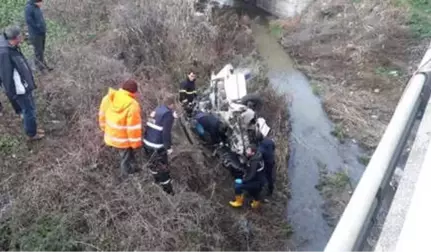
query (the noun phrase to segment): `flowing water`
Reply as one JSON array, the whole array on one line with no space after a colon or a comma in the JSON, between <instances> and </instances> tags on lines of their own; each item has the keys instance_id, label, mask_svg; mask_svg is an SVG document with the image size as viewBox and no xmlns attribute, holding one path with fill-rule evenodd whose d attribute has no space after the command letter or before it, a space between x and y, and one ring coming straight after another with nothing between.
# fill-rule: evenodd
<instances>
[{"instance_id":1,"label":"flowing water","mask_svg":"<svg viewBox=\"0 0 431 252\"><path fill-rule=\"evenodd\" d=\"M292 130L291 135L291 153L289 163L289 175L292 197L288 205L288 217L294 229L293 240L297 247L291 249L315 251L323 250L333 230L324 219L321 206L324 202L319 192L315 187L318 183L320 171L324 165L331 173L345 170L354 183L360 178L364 168L362 164L358 161L358 157L362 152L356 145L349 141L344 144L340 143L331 133L333 126L322 107L320 99L314 95L307 79L303 74L295 69L290 58L269 31L266 25L254 24L252 28L258 49L269 68L268 76L271 84L281 93L287 93L291 98L289 109Z\"/></svg>"},{"instance_id":2,"label":"flowing water","mask_svg":"<svg viewBox=\"0 0 431 252\"><path fill-rule=\"evenodd\" d=\"M267 23L262 17L263 22L255 22L252 26L253 35L256 41L257 48L269 69L268 76L271 85L281 93L289 94L291 102L289 106L290 120L292 129L290 142L289 177L291 185L291 197L287 209L287 216L294 230L292 237L292 242L295 247L290 249L295 250L318 251L323 250L333 230L324 219L322 205L324 201L319 192L315 187L318 183L322 165L330 172L346 171L353 185L357 183L365 167L357 160L364 152L350 140L342 144L332 135L333 125L323 109L320 99L314 95L308 80L303 74L295 69L291 59L272 34ZM239 1L225 0L221 4L231 5L250 16L255 17L257 13L266 14L248 5L245 5Z\"/></svg>"}]
</instances>

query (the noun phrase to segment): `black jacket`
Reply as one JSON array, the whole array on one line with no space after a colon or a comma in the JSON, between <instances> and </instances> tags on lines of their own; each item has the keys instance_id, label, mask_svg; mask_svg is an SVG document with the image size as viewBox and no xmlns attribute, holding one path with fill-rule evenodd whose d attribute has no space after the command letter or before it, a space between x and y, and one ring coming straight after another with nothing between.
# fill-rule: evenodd
<instances>
[{"instance_id":1,"label":"black jacket","mask_svg":"<svg viewBox=\"0 0 431 252\"><path fill-rule=\"evenodd\" d=\"M261 152L258 151L250 158L246 167L246 172L243 178L243 183L245 183L253 181L261 181L263 176L264 164L263 157Z\"/></svg>"},{"instance_id":2,"label":"black jacket","mask_svg":"<svg viewBox=\"0 0 431 252\"><path fill-rule=\"evenodd\" d=\"M44 36L46 33L46 25L44 17L42 12L40 8L35 4L35 0L29 0L25 8L25 18L28 28L28 30L30 37L37 36Z\"/></svg>"},{"instance_id":3,"label":"black jacket","mask_svg":"<svg viewBox=\"0 0 431 252\"><path fill-rule=\"evenodd\" d=\"M191 81L187 78L185 81L181 82L180 87L179 93L180 97L180 102L181 102L186 99L189 101L187 102L193 102L193 101L197 94L196 92L195 81Z\"/></svg>"},{"instance_id":4,"label":"black jacket","mask_svg":"<svg viewBox=\"0 0 431 252\"><path fill-rule=\"evenodd\" d=\"M213 139L214 142L219 143L220 141L219 131L220 125L220 121L217 117L210 113L198 112L195 116L196 121L200 124L201 124L205 131L209 133Z\"/></svg>"},{"instance_id":5,"label":"black jacket","mask_svg":"<svg viewBox=\"0 0 431 252\"><path fill-rule=\"evenodd\" d=\"M154 124L147 122L147 125L144 137L144 143L149 147L157 149L164 147L166 150L171 148L172 141L171 138L171 133L174 121L173 111L166 106L162 105L156 108L155 113L155 120Z\"/></svg>"},{"instance_id":6,"label":"black jacket","mask_svg":"<svg viewBox=\"0 0 431 252\"><path fill-rule=\"evenodd\" d=\"M22 81L26 83L25 88L26 93L33 91L36 87L32 71L27 61L19 48L20 47L16 47L10 46L4 35L0 35L0 81L5 89L6 95L12 99L16 99L16 88L15 83L13 77L13 72L15 68L20 76Z\"/></svg>"},{"instance_id":7,"label":"black jacket","mask_svg":"<svg viewBox=\"0 0 431 252\"><path fill-rule=\"evenodd\" d=\"M259 145L259 150L262 154L265 165L265 169L270 168L271 170L274 166L275 162L275 145L274 141L268 138L264 138L262 142Z\"/></svg>"}]
</instances>

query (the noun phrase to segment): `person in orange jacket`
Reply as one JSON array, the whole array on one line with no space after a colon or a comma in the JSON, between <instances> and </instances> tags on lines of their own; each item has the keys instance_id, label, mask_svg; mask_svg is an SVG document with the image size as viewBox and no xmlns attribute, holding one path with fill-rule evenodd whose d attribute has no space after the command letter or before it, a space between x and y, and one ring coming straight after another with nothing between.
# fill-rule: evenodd
<instances>
[{"instance_id":1,"label":"person in orange jacket","mask_svg":"<svg viewBox=\"0 0 431 252\"><path fill-rule=\"evenodd\" d=\"M119 150L121 160L120 164L121 172L121 176L124 177L136 171L132 167L131 163L134 159L134 151L142 146L142 130L141 109L136 97L138 89L136 81L129 79L122 84L122 87L118 91L110 87L108 93L102 100L99 112L99 125L104 134L104 141L106 145Z\"/></svg>"}]
</instances>

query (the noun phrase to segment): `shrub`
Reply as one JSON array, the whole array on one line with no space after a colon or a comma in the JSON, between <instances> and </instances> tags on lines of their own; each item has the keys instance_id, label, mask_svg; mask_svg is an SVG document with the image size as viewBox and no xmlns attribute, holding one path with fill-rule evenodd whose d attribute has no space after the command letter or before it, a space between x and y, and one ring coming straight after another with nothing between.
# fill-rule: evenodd
<instances>
[{"instance_id":1,"label":"shrub","mask_svg":"<svg viewBox=\"0 0 431 252\"><path fill-rule=\"evenodd\" d=\"M119 172L117 154L114 150L103 146L96 119L100 100L109 87L114 87L124 79L132 76L139 81L143 114L149 114L166 93L176 93L176 82L183 77L190 65L198 67L202 81L211 70L225 64L229 60L240 61L253 51L250 35L243 41L232 39L245 30L235 13L220 14L197 21L193 14L192 1L185 0L169 1L132 0L122 1L105 0L83 1L56 0L47 2L48 17L72 32L68 36L56 42L51 52L57 70L41 79L37 102L43 121L64 120L66 127L52 131L43 143L30 147L35 151L22 159L26 160L20 171L23 176L15 176L1 187L1 192L9 192L9 186L14 185L14 206L11 213L14 220L11 238L24 233L26 249L76 249L72 246L88 250L210 250L285 249L287 236L285 218L286 191L284 186L276 195L276 204L264 208L261 214L252 212L245 214L231 210L227 205L232 196L232 178L206 150L188 144L181 135L181 131L175 128L176 143L171 167L176 193L175 197L166 196L159 187L152 184L152 178L146 171L133 175L126 181L118 184L117 177ZM273 124L280 142L285 141L287 107L284 99L268 88L269 110L273 112L268 121ZM73 247L45 247L50 238L37 236L38 220L47 216L66 216L52 221L59 224L49 224L63 230L51 239L64 241ZM286 148L281 148L279 152L280 185L286 185ZM16 172L16 167L10 166L1 173ZM138 162L145 164L146 160L141 158L142 153L138 153Z\"/></svg>"}]
</instances>

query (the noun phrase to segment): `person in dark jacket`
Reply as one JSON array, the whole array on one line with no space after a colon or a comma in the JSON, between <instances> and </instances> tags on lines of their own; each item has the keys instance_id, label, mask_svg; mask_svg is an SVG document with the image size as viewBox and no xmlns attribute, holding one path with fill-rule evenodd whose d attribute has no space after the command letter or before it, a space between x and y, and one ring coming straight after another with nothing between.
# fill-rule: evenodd
<instances>
[{"instance_id":1,"label":"person in dark jacket","mask_svg":"<svg viewBox=\"0 0 431 252\"><path fill-rule=\"evenodd\" d=\"M262 155L258 150L257 146L252 144L246 150L246 155L248 160L245 173L242 179L237 179L235 182L235 201L231 201L229 202L231 206L237 208L242 206L244 201L244 197L243 192L247 192L252 198L251 207L255 209L260 207L260 193L264 185L264 163Z\"/></svg>"},{"instance_id":2,"label":"person in dark jacket","mask_svg":"<svg viewBox=\"0 0 431 252\"><path fill-rule=\"evenodd\" d=\"M171 182L170 173L168 165L168 157L172 152L172 142L171 133L174 120L174 110L175 98L172 96L167 96L164 100L164 104L158 107L151 113L152 120L148 120L143 141L144 143L144 149L149 159L149 169L153 176L156 183L162 186L163 190L168 193L173 195L174 193Z\"/></svg>"},{"instance_id":3,"label":"person in dark jacket","mask_svg":"<svg viewBox=\"0 0 431 252\"><path fill-rule=\"evenodd\" d=\"M44 57L46 37L46 25L44 17L41 8L43 0L29 0L25 8L25 19L28 27L29 37L32 44L34 48L35 61L37 69L42 72L46 69L49 71L53 69L47 66Z\"/></svg>"},{"instance_id":4,"label":"person in dark jacket","mask_svg":"<svg viewBox=\"0 0 431 252\"><path fill-rule=\"evenodd\" d=\"M268 186L268 191L267 196L272 196L274 188L274 180L275 158L275 144L273 140L269 138L265 138L260 142L259 146L259 150L262 154L263 160L264 160L266 181Z\"/></svg>"},{"instance_id":5,"label":"person in dark jacket","mask_svg":"<svg viewBox=\"0 0 431 252\"><path fill-rule=\"evenodd\" d=\"M193 102L197 95L195 84L196 76L193 70L190 70L189 72L186 80L180 83L179 98L186 115L189 119L192 117L193 111Z\"/></svg>"},{"instance_id":6,"label":"person in dark jacket","mask_svg":"<svg viewBox=\"0 0 431 252\"><path fill-rule=\"evenodd\" d=\"M20 50L19 45L22 40L19 27L11 26L5 29L4 34L0 38L0 79L5 90L6 95L16 103L22 111L24 128L29 140L38 140L44 137L44 131L37 128L36 115L36 110L32 92L36 87L32 72L26 59Z\"/></svg>"},{"instance_id":7,"label":"person in dark jacket","mask_svg":"<svg viewBox=\"0 0 431 252\"><path fill-rule=\"evenodd\" d=\"M195 84L196 76L194 71L190 70L188 74L187 79L180 84L180 91L179 89L180 101L182 103L192 103L195 98L197 94Z\"/></svg>"},{"instance_id":8,"label":"person in dark jacket","mask_svg":"<svg viewBox=\"0 0 431 252\"><path fill-rule=\"evenodd\" d=\"M210 113L206 113L200 111L193 117L197 122L197 128L201 127L202 130L197 130L199 134L205 141L210 143L211 145L215 145L226 141L226 134L227 127L221 122L219 118Z\"/></svg>"},{"instance_id":9,"label":"person in dark jacket","mask_svg":"<svg viewBox=\"0 0 431 252\"><path fill-rule=\"evenodd\" d=\"M257 128L256 139L258 143L258 149L261 153L264 161L266 182L268 186L267 196L272 196L274 188L275 156L275 142L269 137L270 131L270 127L266 123L266 122L263 118L259 118L256 124Z\"/></svg>"}]
</instances>

